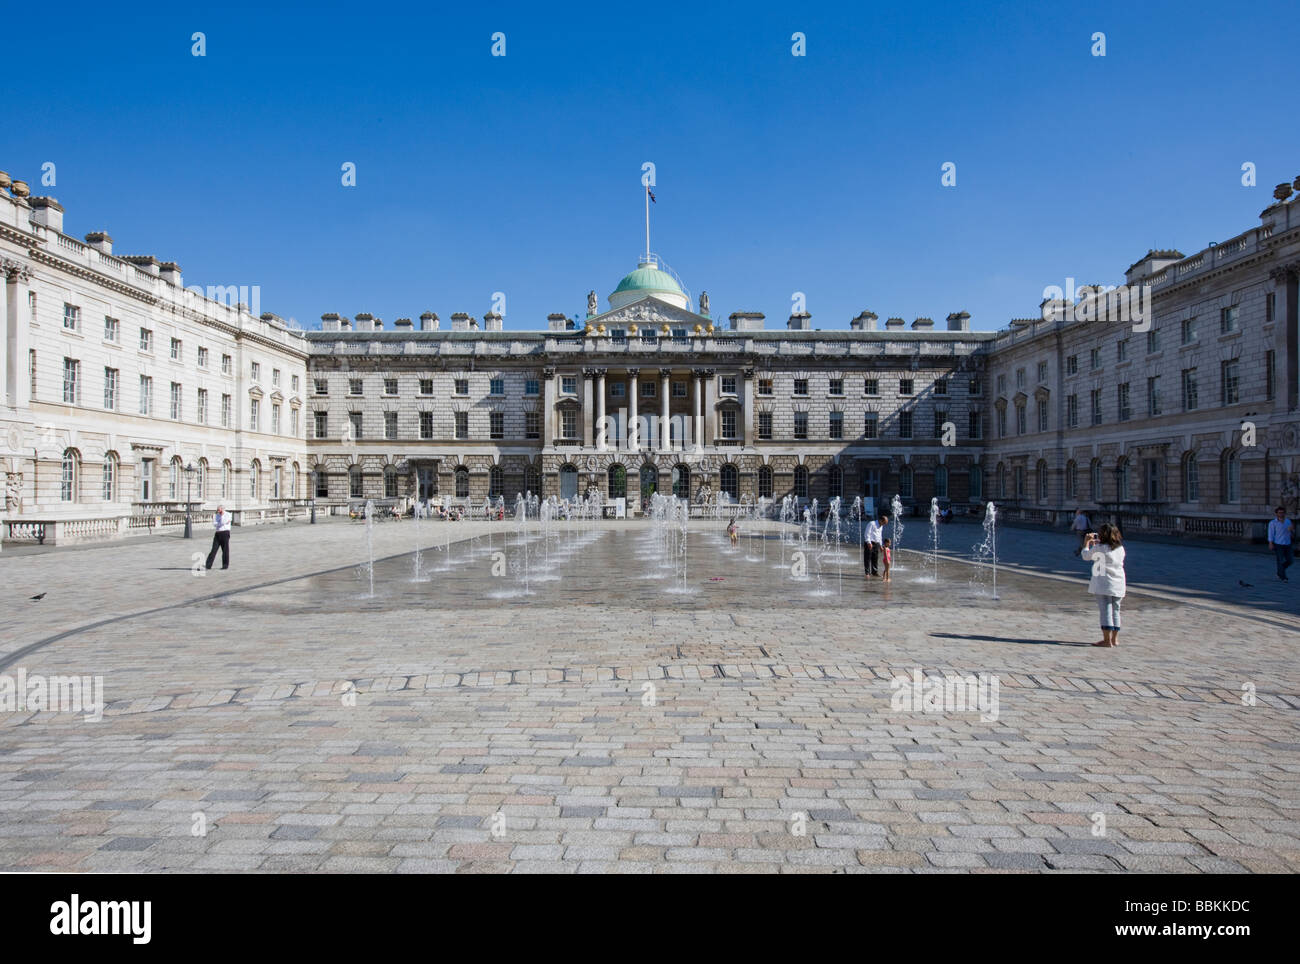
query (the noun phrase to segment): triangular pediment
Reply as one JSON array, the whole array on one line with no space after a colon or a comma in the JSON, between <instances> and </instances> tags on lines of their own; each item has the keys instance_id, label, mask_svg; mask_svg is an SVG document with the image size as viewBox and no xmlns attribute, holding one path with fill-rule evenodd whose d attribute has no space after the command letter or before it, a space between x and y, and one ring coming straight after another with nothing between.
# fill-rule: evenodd
<instances>
[{"instance_id":1,"label":"triangular pediment","mask_svg":"<svg viewBox=\"0 0 1300 964\"><path fill-rule=\"evenodd\" d=\"M686 327L692 330L696 324L706 326L714 323L711 318L672 305L650 295L622 307L586 319L587 324L619 327L636 324L640 330L649 327L656 329L665 324L674 327Z\"/></svg>"}]
</instances>

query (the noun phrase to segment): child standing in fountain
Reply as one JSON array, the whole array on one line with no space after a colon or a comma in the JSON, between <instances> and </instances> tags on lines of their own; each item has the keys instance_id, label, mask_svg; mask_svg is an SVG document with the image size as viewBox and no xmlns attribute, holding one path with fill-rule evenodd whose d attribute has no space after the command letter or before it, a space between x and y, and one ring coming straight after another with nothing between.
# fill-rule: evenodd
<instances>
[{"instance_id":1,"label":"child standing in fountain","mask_svg":"<svg viewBox=\"0 0 1300 964\"><path fill-rule=\"evenodd\" d=\"M732 517L727 528L727 532L732 546L736 546L738 543L738 528L736 518Z\"/></svg>"},{"instance_id":2,"label":"child standing in fountain","mask_svg":"<svg viewBox=\"0 0 1300 964\"><path fill-rule=\"evenodd\" d=\"M1103 639L1093 646L1112 648L1118 645L1118 633L1121 627L1120 603L1126 592L1126 578L1124 569L1125 551L1122 545L1122 536L1116 527L1108 523L1101 526L1099 532L1087 534L1080 554L1082 559L1093 563L1089 591L1097 597Z\"/></svg>"},{"instance_id":3,"label":"child standing in fountain","mask_svg":"<svg viewBox=\"0 0 1300 964\"><path fill-rule=\"evenodd\" d=\"M883 564L882 578L887 581L891 579L892 558L891 539L886 536L883 540L882 552Z\"/></svg>"}]
</instances>

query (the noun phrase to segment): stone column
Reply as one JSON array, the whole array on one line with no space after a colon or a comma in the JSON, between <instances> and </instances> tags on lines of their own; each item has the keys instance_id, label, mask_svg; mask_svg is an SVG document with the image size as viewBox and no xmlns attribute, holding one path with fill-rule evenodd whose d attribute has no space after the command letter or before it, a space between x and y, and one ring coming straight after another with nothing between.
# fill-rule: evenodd
<instances>
[{"instance_id":1,"label":"stone column","mask_svg":"<svg viewBox=\"0 0 1300 964\"><path fill-rule=\"evenodd\" d=\"M702 369L695 369L692 373L694 382L692 391L693 397L693 408L692 431L694 438L694 446L696 453L702 450L704 436L703 419L703 411L704 375Z\"/></svg>"},{"instance_id":2,"label":"stone column","mask_svg":"<svg viewBox=\"0 0 1300 964\"><path fill-rule=\"evenodd\" d=\"M603 452L607 450L607 433L605 421L606 417L606 380L607 368L595 369L596 375L596 447L598 451Z\"/></svg>"},{"instance_id":3,"label":"stone column","mask_svg":"<svg viewBox=\"0 0 1300 964\"><path fill-rule=\"evenodd\" d=\"M714 369L704 369L704 383L705 391L704 401L705 411L704 418L705 442L706 446L715 446L718 436L717 413L717 384L716 373Z\"/></svg>"},{"instance_id":4,"label":"stone column","mask_svg":"<svg viewBox=\"0 0 1300 964\"><path fill-rule=\"evenodd\" d=\"M745 448L749 449L753 447L754 374L754 369L748 368L743 371L743 389L741 415L743 444Z\"/></svg>"},{"instance_id":5,"label":"stone column","mask_svg":"<svg viewBox=\"0 0 1300 964\"><path fill-rule=\"evenodd\" d=\"M582 445L585 450L591 448L593 439L592 426L593 406L592 404L594 369L583 369L582 424Z\"/></svg>"},{"instance_id":6,"label":"stone column","mask_svg":"<svg viewBox=\"0 0 1300 964\"><path fill-rule=\"evenodd\" d=\"M5 260L2 266L5 280L5 325L0 334L5 343L3 351L5 389L2 396L8 405L17 408L26 408L30 402L30 377L27 370L28 362L28 338L29 324L25 294L28 290L29 269L15 261Z\"/></svg>"},{"instance_id":7,"label":"stone column","mask_svg":"<svg viewBox=\"0 0 1300 964\"><path fill-rule=\"evenodd\" d=\"M664 368L660 370L661 384L661 411L659 431L659 447L661 451L667 451L670 447L670 414L669 410L671 385L670 384L671 369Z\"/></svg>"},{"instance_id":8,"label":"stone column","mask_svg":"<svg viewBox=\"0 0 1300 964\"><path fill-rule=\"evenodd\" d=\"M555 385L555 369L545 367L542 371L544 389L543 394L543 450L550 450L554 445Z\"/></svg>"},{"instance_id":9,"label":"stone column","mask_svg":"<svg viewBox=\"0 0 1300 964\"><path fill-rule=\"evenodd\" d=\"M630 379L629 390L629 422L627 429L628 446L631 451L639 451L640 443L638 424L639 384L638 380L639 368L628 368L628 374Z\"/></svg>"}]
</instances>

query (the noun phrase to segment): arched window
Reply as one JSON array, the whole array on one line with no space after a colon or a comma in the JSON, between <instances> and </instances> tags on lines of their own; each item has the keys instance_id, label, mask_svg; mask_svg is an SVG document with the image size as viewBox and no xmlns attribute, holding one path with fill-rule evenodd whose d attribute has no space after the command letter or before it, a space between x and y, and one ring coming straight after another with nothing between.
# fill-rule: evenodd
<instances>
[{"instance_id":1,"label":"arched window","mask_svg":"<svg viewBox=\"0 0 1300 964\"><path fill-rule=\"evenodd\" d=\"M230 498L231 491L230 487L232 467L230 460L223 460L222 466L221 485L221 499L226 500Z\"/></svg>"},{"instance_id":2,"label":"arched window","mask_svg":"<svg viewBox=\"0 0 1300 964\"><path fill-rule=\"evenodd\" d=\"M914 495L914 473L911 466L904 466L900 472L899 480L900 498L912 499Z\"/></svg>"},{"instance_id":3,"label":"arched window","mask_svg":"<svg viewBox=\"0 0 1300 964\"><path fill-rule=\"evenodd\" d=\"M772 498L774 490L773 471L771 467L767 465L762 465L758 472L758 496L766 498Z\"/></svg>"},{"instance_id":4,"label":"arched window","mask_svg":"<svg viewBox=\"0 0 1300 964\"><path fill-rule=\"evenodd\" d=\"M1103 498L1103 478L1101 462L1099 459L1094 459L1090 464L1090 494L1091 500L1095 503L1100 503Z\"/></svg>"},{"instance_id":5,"label":"arched window","mask_svg":"<svg viewBox=\"0 0 1300 964\"><path fill-rule=\"evenodd\" d=\"M647 463L640 468L640 484L641 500L643 505L649 502L650 496L658 491L658 475L657 468L652 464Z\"/></svg>"},{"instance_id":6,"label":"arched window","mask_svg":"<svg viewBox=\"0 0 1300 964\"><path fill-rule=\"evenodd\" d=\"M529 492L540 497L542 486L542 475L540 465L535 464L531 464L527 466L525 473L525 489Z\"/></svg>"},{"instance_id":7,"label":"arched window","mask_svg":"<svg viewBox=\"0 0 1300 964\"><path fill-rule=\"evenodd\" d=\"M828 473L828 498L843 498L843 470L841 466L833 463L829 466Z\"/></svg>"},{"instance_id":8,"label":"arched window","mask_svg":"<svg viewBox=\"0 0 1300 964\"><path fill-rule=\"evenodd\" d=\"M1238 453L1234 450L1225 451L1222 461L1223 468L1222 475L1222 481L1223 503L1234 504L1240 502L1240 471L1241 465Z\"/></svg>"},{"instance_id":9,"label":"arched window","mask_svg":"<svg viewBox=\"0 0 1300 964\"><path fill-rule=\"evenodd\" d=\"M1037 485L1037 498L1040 503L1044 503L1048 501L1049 495L1049 475L1047 463L1043 460L1039 460L1036 467Z\"/></svg>"},{"instance_id":10,"label":"arched window","mask_svg":"<svg viewBox=\"0 0 1300 964\"><path fill-rule=\"evenodd\" d=\"M255 459L250 463L249 476L249 494L252 501L256 502L259 497L261 465L259 461Z\"/></svg>"},{"instance_id":11,"label":"arched window","mask_svg":"<svg viewBox=\"0 0 1300 964\"><path fill-rule=\"evenodd\" d=\"M465 466L458 466L455 471L455 496L458 498L468 498L470 493L469 469Z\"/></svg>"},{"instance_id":12,"label":"arched window","mask_svg":"<svg viewBox=\"0 0 1300 964\"><path fill-rule=\"evenodd\" d=\"M948 482L948 471L946 466L941 465L936 467L934 474L934 497L941 499L947 499L949 495Z\"/></svg>"},{"instance_id":13,"label":"arched window","mask_svg":"<svg viewBox=\"0 0 1300 964\"><path fill-rule=\"evenodd\" d=\"M77 502L79 498L79 481L80 459L79 453L74 449L69 448L64 451L62 457L61 490L61 500L65 502Z\"/></svg>"},{"instance_id":14,"label":"arched window","mask_svg":"<svg viewBox=\"0 0 1300 964\"><path fill-rule=\"evenodd\" d=\"M114 502L117 498L118 464L118 456L112 451L105 454L102 471L102 498L104 502Z\"/></svg>"},{"instance_id":15,"label":"arched window","mask_svg":"<svg viewBox=\"0 0 1300 964\"><path fill-rule=\"evenodd\" d=\"M489 497L496 498L502 496L504 488L504 475L501 467L493 465L489 471Z\"/></svg>"},{"instance_id":16,"label":"arched window","mask_svg":"<svg viewBox=\"0 0 1300 964\"><path fill-rule=\"evenodd\" d=\"M398 497L398 476L395 467L391 466L385 466L384 474L385 499L394 499Z\"/></svg>"},{"instance_id":17,"label":"arched window","mask_svg":"<svg viewBox=\"0 0 1300 964\"><path fill-rule=\"evenodd\" d=\"M1076 500L1078 495L1077 486L1077 463L1071 459L1067 464L1065 472L1065 495L1066 499L1071 501Z\"/></svg>"},{"instance_id":18,"label":"arched window","mask_svg":"<svg viewBox=\"0 0 1300 964\"><path fill-rule=\"evenodd\" d=\"M969 499L978 501L983 499L983 476L982 467L973 465L969 471Z\"/></svg>"},{"instance_id":19,"label":"arched window","mask_svg":"<svg viewBox=\"0 0 1300 964\"><path fill-rule=\"evenodd\" d=\"M560 497L568 499L576 498L578 494L578 473L576 467L572 464L564 464L560 470Z\"/></svg>"},{"instance_id":20,"label":"arched window","mask_svg":"<svg viewBox=\"0 0 1300 964\"><path fill-rule=\"evenodd\" d=\"M206 487L208 475L208 463L206 458L201 458L197 464L194 493L197 501L201 503L206 501Z\"/></svg>"},{"instance_id":21,"label":"arched window","mask_svg":"<svg viewBox=\"0 0 1300 964\"><path fill-rule=\"evenodd\" d=\"M1127 457L1121 457L1117 463L1115 472L1116 482L1116 500L1120 502L1127 501L1129 497L1129 487L1130 465L1129 461Z\"/></svg>"},{"instance_id":22,"label":"arched window","mask_svg":"<svg viewBox=\"0 0 1300 964\"><path fill-rule=\"evenodd\" d=\"M363 493L363 484L360 466L355 464L349 467L349 491L350 497L358 499L362 497Z\"/></svg>"},{"instance_id":23,"label":"arched window","mask_svg":"<svg viewBox=\"0 0 1300 964\"><path fill-rule=\"evenodd\" d=\"M803 465L797 465L794 471L794 494L797 498L804 499L808 498L809 492L809 475L807 467Z\"/></svg>"},{"instance_id":24,"label":"arched window","mask_svg":"<svg viewBox=\"0 0 1300 964\"><path fill-rule=\"evenodd\" d=\"M169 473L169 499L174 500L179 500L181 493L181 481L182 461L179 456L175 456L170 460Z\"/></svg>"},{"instance_id":25,"label":"arched window","mask_svg":"<svg viewBox=\"0 0 1300 964\"><path fill-rule=\"evenodd\" d=\"M721 491L725 492L734 500L739 500L738 469L733 463L726 463L721 467L720 474L720 485Z\"/></svg>"},{"instance_id":26,"label":"arched window","mask_svg":"<svg viewBox=\"0 0 1300 964\"><path fill-rule=\"evenodd\" d=\"M620 464L614 464L608 469L607 480L608 498L613 499L626 498L626 468Z\"/></svg>"},{"instance_id":27,"label":"arched window","mask_svg":"<svg viewBox=\"0 0 1300 964\"><path fill-rule=\"evenodd\" d=\"M1184 456L1182 469L1183 487L1183 501L1187 503L1194 503L1200 500L1199 488L1199 467L1195 452L1189 452Z\"/></svg>"},{"instance_id":28,"label":"arched window","mask_svg":"<svg viewBox=\"0 0 1300 964\"><path fill-rule=\"evenodd\" d=\"M676 498L690 499L690 468L682 463L673 467L671 476L672 480L672 493Z\"/></svg>"}]
</instances>

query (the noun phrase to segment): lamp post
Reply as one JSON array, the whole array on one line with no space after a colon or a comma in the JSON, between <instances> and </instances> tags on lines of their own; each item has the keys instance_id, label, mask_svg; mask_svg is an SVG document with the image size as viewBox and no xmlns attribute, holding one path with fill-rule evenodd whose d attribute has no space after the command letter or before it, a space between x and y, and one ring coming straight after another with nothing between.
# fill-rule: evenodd
<instances>
[{"instance_id":1,"label":"lamp post","mask_svg":"<svg viewBox=\"0 0 1300 964\"><path fill-rule=\"evenodd\" d=\"M311 473L311 489L310 512L310 524L316 524L316 503L317 481L317 470L313 469Z\"/></svg>"},{"instance_id":2,"label":"lamp post","mask_svg":"<svg viewBox=\"0 0 1300 964\"><path fill-rule=\"evenodd\" d=\"M183 470L186 474L187 492L184 535L184 539L192 539L191 499L191 490L193 475L195 468L192 463L184 466Z\"/></svg>"}]
</instances>

